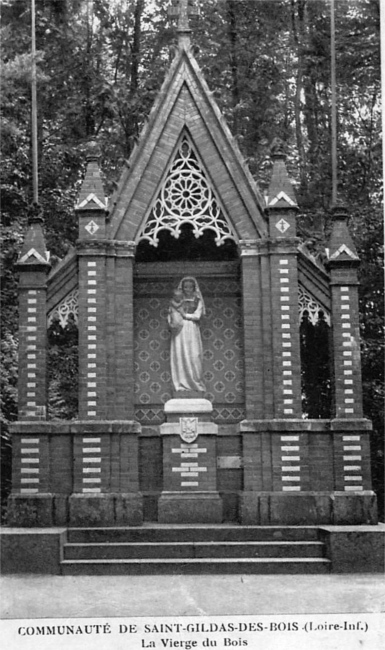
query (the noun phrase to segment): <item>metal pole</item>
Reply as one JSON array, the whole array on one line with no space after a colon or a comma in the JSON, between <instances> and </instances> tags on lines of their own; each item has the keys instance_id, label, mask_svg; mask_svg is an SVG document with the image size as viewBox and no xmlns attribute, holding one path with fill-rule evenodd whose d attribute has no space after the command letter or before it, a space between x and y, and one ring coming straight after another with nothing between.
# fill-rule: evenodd
<instances>
[{"instance_id":1,"label":"metal pole","mask_svg":"<svg viewBox=\"0 0 385 650\"><path fill-rule=\"evenodd\" d=\"M331 0L331 139L332 137L331 150L332 176L332 205L335 205L337 201L338 186L337 169L337 113L336 90L336 59L335 36L335 0Z\"/></svg>"},{"instance_id":2,"label":"metal pole","mask_svg":"<svg viewBox=\"0 0 385 650\"><path fill-rule=\"evenodd\" d=\"M33 196L33 202L38 204L38 154L37 131L37 88L36 65L36 46L35 23L35 0L31 0L31 26L32 56L32 76L31 85L32 107L31 122L32 120L32 174Z\"/></svg>"}]
</instances>

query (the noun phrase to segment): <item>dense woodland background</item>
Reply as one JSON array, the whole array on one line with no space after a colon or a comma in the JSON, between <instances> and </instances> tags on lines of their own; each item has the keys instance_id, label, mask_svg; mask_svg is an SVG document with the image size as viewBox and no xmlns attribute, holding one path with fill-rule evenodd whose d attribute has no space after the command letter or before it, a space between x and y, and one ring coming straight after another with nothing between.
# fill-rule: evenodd
<instances>
[{"instance_id":1,"label":"dense woodland background","mask_svg":"<svg viewBox=\"0 0 385 650\"><path fill-rule=\"evenodd\" d=\"M76 241L77 223L73 208L84 168L86 141L96 137L104 154L102 162L107 195L111 193L144 123L174 54L175 27L168 18L166 0L36 0L37 17L40 202L44 212L47 247L54 265ZM289 176L294 180L300 206L299 233L315 254L323 251L330 226L331 176L330 4L329 0L201 0L201 17L192 23L195 54L209 86L232 131L262 192L266 189L271 168L268 149L277 135L287 143ZM384 404L383 378L382 167L380 131L380 0L336 0L339 181L339 196L347 203L351 215L350 226L361 261L360 307L365 415L373 420L372 453L373 479L383 513L383 444ZM9 422L17 418L17 276L14 272L31 202L31 71L30 0L1 0L2 81L1 105L2 147L1 181L2 225L1 397L3 494L9 489ZM65 332L55 325L50 328L50 417L76 418L77 331L71 323ZM310 390L304 404L311 417L323 416L323 406L314 402ZM312 382L311 364L304 358L304 371ZM325 336L324 330L314 334L321 342ZM314 399L320 396L315 384Z\"/></svg>"}]
</instances>

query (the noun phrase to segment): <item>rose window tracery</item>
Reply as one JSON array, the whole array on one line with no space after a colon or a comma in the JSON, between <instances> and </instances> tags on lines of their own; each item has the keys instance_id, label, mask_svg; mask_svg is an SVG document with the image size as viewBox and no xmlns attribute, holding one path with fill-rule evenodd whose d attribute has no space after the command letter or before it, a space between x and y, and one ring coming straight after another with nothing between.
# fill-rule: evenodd
<instances>
[{"instance_id":1,"label":"rose window tracery","mask_svg":"<svg viewBox=\"0 0 385 650\"><path fill-rule=\"evenodd\" d=\"M151 244L156 247L159 241L159 232L166 229L177 239L180 234L182 226L188 224L192 226L194 237L199 238L206 229L214 231L216 244L221 246L227 238L236 241L235 234L225 218L218 201L204 173L190 140L185 136L181 143L169 172L152 209L149 217L139 236L139 241L146 240Z\"/></svg>"}]
</instances>

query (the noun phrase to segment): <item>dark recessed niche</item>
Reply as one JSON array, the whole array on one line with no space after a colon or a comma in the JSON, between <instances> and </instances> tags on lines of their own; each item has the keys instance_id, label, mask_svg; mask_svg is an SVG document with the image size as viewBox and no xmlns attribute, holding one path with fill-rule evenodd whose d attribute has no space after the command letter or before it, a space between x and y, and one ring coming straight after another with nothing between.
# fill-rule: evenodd
<instances>
[{"instance_id":1,"label":"dark recessed niche","mask_svg":"<svg viewBox=\"0 0 385 650\"><path fill-rule=\"evenodd\" d=\"M159 242L157 247L152 246L149 242L142 240L137 247L136 258L136 263L155 262L180 261L219 261L234 260L238 259L237 244L232 240L226 240L222 245L218 246L215 241L215 232L207 229L198 239L193 235L192 227L188 225L184 225L181 230L181 233L178 239L174 238L169 231L165 230L160 231L159 236Z\"/></svg>"}]
</instances>

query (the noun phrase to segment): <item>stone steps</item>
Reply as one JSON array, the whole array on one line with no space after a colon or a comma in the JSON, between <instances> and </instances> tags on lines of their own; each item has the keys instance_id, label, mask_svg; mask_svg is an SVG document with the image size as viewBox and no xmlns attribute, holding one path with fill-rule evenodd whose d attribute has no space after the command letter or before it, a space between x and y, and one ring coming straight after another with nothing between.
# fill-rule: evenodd
<instances>
[{"instance_id":1,"label":"stone steps","mask_svg":"<svg viewBox=\"0 0 385 650\"><path fill-rule=\"evenodd\" d=\"M256 526L222 525L145 525L141 527L77 528L68 528L68 542L75 543L121 543L175 542L186 542L190 541L199 542L209 541L224 542L250 541L254 542L271 541L318 541L318 528L313 526Z\"/></svg>"},{"instance_id":2,"label":"stone steps","mask_svg":"<svg viewBox=\"0 0 385 650\"><path fill-rule=\"evenodd\" d=\"M85 544L66 544L64 549L65 559L105 559L186 558L237 558L296 557L322 557L323 546L322 542L275 542L270 542L170 542L135 543Z\"/></svg>"},{"instance_id":3,"label":"stone steps","mask_svg":"<svg viewBox=\"0 0 385 650\"><path fill-rule=\"evenodd\" d=\"M330 569L330 561L324 558L324 544L318 540L317 528L311 527L173 526L154 526L135 528L88 528L68 529L67 541L63 546L63 558L61 562L61 572L65 575L107 575L146 574L243 573L258 574L281 573L327 573Z\"/></svg>"},{"instance_id":4,"label":"stone steps","mask_svg":"<svg viewBox=\"0 0 385 650\"><path fill-rule=\"evenodd\" d=\"M65 560L61 562L62 575L135 575L158 574L214 574L219 573L266 574L329 573L329 561L321 558L297 558L293 559L273 558L263 558L259 559L239 558L235 559L225 558L215 559L209 558L179 559L172 559L98 560Z\"/></svg>"}]
</instances>

